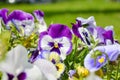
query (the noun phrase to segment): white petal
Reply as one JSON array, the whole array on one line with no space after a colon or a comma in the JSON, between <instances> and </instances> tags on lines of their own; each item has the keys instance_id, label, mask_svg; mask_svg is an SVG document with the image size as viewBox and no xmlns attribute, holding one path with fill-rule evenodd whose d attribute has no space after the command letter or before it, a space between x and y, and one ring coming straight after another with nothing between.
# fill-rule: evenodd
<instances>
[{"instance_id":1,"label":"white petal","mask_svg":"<svg viewBox=\"0 0 120 80\"><path fill-rule=\"evenodd\" d=\"M0 69L2 69L2 71L8 72L14 74L16 70L17 72L18 73L24 69L26 67L30 67L30 63L28 63L27 52L26 48L20 45L18 45L18 46L14 48L8 52L5 60L4 61L0 63Z\"/></svg>"},{"instance_id":2,"label":"white petal","mask_svg":"<svg viewBox=\"0 0 120 80\"><path fill-rule=\"evenodd\" d=\"M87 43L86 38L90 41L89 42L91 41L90 37L91 39L89 31L85 28L81 27L82 28L78 28L78 30L85 43L86 44L88 45L88 41ZM82 33L85 32L86 32L88 36L87 37Z\"/></svg>"},{"instance_id":3,"label":"white petal","mask_svg":"<svg viewBox=\"0 0 120 80\"><path fill-rule=\"evenodd\" d=\"M57 79L54 75L46 73L47 77L46 75L47 80L57 80Z\"/></svg>"},{"instance_id":4,"label":"white petal","mask_svg":"<svg viewBox=\"0 0 120 80\"><path fill-rule=\"evenodd\" d=\"M45 24L46 25L36 24L37 28L37 31L40 33L47 30L47 25Z\"/></svg>"},{"instance_id":5,"label":"white petal","mask_svg":"<svg viewBox=\"0 0 120 80\"><path fill-rule=\"evenodd\" d=\"M81 21L82 25L87 24L91 24L88 26L95 27L96 25L96 23L93 16L91 16L87 19L85 19L81 17L77 17L77 20Z\"/></svg>"},{"instance_id":6,"label":"white petal","mask_svg":"<svg viewBox=\"0 0 120 80\"><path fill-rule=\"evenodd\" d=\"M30 36L30 35L33 31L34 30L34 26L35 26L33 21L31 20L24 20L23 22L22 20L22 25L24 25L26 26L22 28L24 28L24 35L26 36Z\"/></svg>"},{"instance_id":7,"label":"white petal","mask_svg":"<svg viewBox=\"0 0 120 80\"><path fill-rule=\"evenodd\" d=\"M67 53L70 49L72 44L71 43L69 39L65 37L64 36L61 40L61 41L57 42L62 44L62 47L60 47L61 57L64 58L66 57ZM64 60L64 59L63 58L63 60Z\"/></svg>"},{"instance_id":8,"label":"white petal","mask_svg":"<svg viewBox=\"0 0 120 80\"><path fill-rule=\"evenodd\" d=\"M3 72L2 76L2 80L8 80L8 78L7 74Z\"/></svg>"},{"instance_id":9,"label":"white petal","mask_svg":"<svg viewBox=\"0 0 120 80\"><path fill-rule=\"evenodd\" d=\"M92 71L88 77L86 77L86 80L102 80L102 78L98 77L100 76L95 75L94 71L93 73Z\"/></svg>"},{"instance_id":10,"label":"white petal","mask_svg":"<svg viewBox=\"0 0 120 80\"><path fill-rule=\"evenodd\" d=\"M109 31L107 30L112 30L113 32L113 26L107 26L106 25L105 30Z\"/></svg>"},{"instance_id":11,"label":"white petal","mask_svg":"<svg viewBox=\"0 0 120 80\"><path fill-rule=\"evenodd\" d=\"M26 69L25 71L27 75L27 80L46 80L46 79L38 67L34 65L31 69Z\"/></svg>"},{"instance_id":12,"label":"white petal","mask_svg":"<svg viewBox=\"0 0 120 80\"><path fill-rule=\"evenodd\" d=\"M41 39L40 44L42 49L45 50L51 50L52 47L48 45L50 43L48 42L53 42L53 39L48 35L46 35Z\"/></svg>"},{"instance_id":13,"label":"white petal","mask_svg":"<svg viewBox=\"0 0 120 80\"><path fill-rule=\"evenodd\" d=\"M39 68L43 73L46 78L48 78L48 80L51 79L49 77L53 78L53 80L57 80L57 76L56 78L57 74L57 70L54 64L53 64L49 61L42 59L37 59L34 63L35 65L39 67Z\"/></svg>"}]
</instances>

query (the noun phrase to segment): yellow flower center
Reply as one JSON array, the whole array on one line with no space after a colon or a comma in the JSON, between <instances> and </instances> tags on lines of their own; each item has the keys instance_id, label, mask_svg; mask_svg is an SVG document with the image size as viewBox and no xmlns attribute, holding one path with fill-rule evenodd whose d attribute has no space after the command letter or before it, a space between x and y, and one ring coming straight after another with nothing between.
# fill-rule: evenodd
<instances>
[{"instance_id":1,"label":"yellow flower center","mask_svg":"<svg viewBox=\"0 0 120 80\"><path fill-rule=\"evenodd\" d=\"M65 69L65 65L62 63L57 63L56 66L57 70L59 73L63 73L63 72Z\"/></svg>"},{"instance_id":2,"label":"yellow flower center","mask_svg":"<svg viewBox=\"0 0 120 80\"><path fill-rule=\"evenodd\" d=\"M57 42L54 42L54 47L57 48L59 47Z\"/></svg>"},{"instance_id":3,"label":"yellow flower center","mask_svg":"<svg viewBox=\"0 0 120 80\"><path fill-rule=\"evenodd\" d=\"M98 62L102 64L105 60L102 56L99 60L98 58Z\"/></svg>"},{"instance_id":4,"label":"yellow flower center","mask_svg":"<svg viewBox=\"0 0 120 80\"><path fill-rule=\"evenodd\" d=\"M79 66L77 69L78 75L84 77L88 76L89 74L89 72L86 68L82 67Z\"/></svg>"},{"instance_id":5,"label":"yellow flower center","mask_svg":"<svg viewBox=\"0 0 120 80\"><path fill-rule=\"evenodd\" d=\"M54 59L57 64L60 60L60 57L58 53L54 52L51 52L50 57L49 55L49 60L52 61Z\"/></svg>"}]
</instances>

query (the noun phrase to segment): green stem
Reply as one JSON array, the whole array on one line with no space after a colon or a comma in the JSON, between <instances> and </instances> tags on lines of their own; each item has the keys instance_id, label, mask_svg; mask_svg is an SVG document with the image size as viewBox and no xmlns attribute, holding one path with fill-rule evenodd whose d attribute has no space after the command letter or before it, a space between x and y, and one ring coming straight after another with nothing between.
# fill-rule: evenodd
<instances>
[{"instance_id":1,"label":"green stem","mask_svg":"<svg viewBox=\"0 0 120 80\"><path fill-rule=\"evenodd\" d=\"M108 60L107 69L107 80L110 80L110 73L109 71L110 67L109 62Z\"/></svg>"},{"instance_id":2,"label":"green stem","mask_svg":"<svg viewBox=\"0 0 120 80\"><path fill-rule=\"evenodd\" d=\"M73 66L75 62L76 57L75 59L76 55L75 57L78 46L78 41L77 37L74 38L75 42L75 48L72 56L74 56L73 59Z\"/></svg>"},{"instance_id":3,"label":"green stem","mask_svg":"<svg viewBox=\"0 0 120 80\"><path fill-rule=\"evenodd\" d=\"M120 60L118 60L117 68L116 71L117 69L115 77L116 79L114 80L118 80L118 78L119 68Z\"/></svg>"}]
</instances>

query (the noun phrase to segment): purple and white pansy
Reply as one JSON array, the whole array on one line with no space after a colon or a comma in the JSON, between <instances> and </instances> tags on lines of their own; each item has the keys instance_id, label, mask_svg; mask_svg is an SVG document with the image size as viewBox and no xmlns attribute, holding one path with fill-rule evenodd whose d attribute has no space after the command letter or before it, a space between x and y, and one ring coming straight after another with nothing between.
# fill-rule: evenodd
<instances>
[{"instance_id":1,"label":"purple and white pansy","mask_svg":"<svg viewBox=\"0 0 120 80\"><path fill-rule=\"evenodd\" d=\"M72 24L72 30L75 35L83 41L86 45L91 46L92 45L91 42L91 35L87 28L84 28L82 25L81 21L78 21L77 19L76 24Z\"/></svg>"},{"instance_id":2,"label":"purple and white pansy","mask_svg":"<svg viewBox=\"0 0 120 80\"><path fill-rule=\"evenodd\" d=\"M37 20L39 22L35 24L37 28L36 28L38 32L39 33L43 31L46 31L47 30L47 26L44 20L44 12L43 12L39 10L35 10L33 13Z\"/></svg>"},{"instance_id":3,"label":"purple and white pansy","mask_svg":"<svg viewBox=\"0 0 120 80\"><path fill-rule=\"evenodd\" d=\"M9 26L12 22L16 28L19 32L22 31L23 31L23 35L28 36L31 34L34 29L34 16L33 18L32 14L25 12L21 10L15 10L8 15L7 26Z\"/></svg>"},{"instance_id":4,"label":"purple and white pansy","mask_svg":"<svg viewBox=\"0 0 120 80\"><path fill-rule=\"evenodd\" d=\"M0 69L3 73L3 75L2 80L57 80L56 74L57 76L57 70L55 66L50 62L46 60L39 59L34 62L34 64L29 63L28 60L27 56L27 52L26 48L22 47L24 46L19 45L18 46L9 51L5 59L6 60L3 60L0 64ZM50 67L50 71L49 69Z\"/></svg>"},{"instance_id":5,"label":"purple and white pansy","mask_svg":"<svg viewBox=\"0 0 120 80\"><path fill-rule=\"evenodd\" d=\"M49 28L48 27L48 31L44 32L43 32L40 34L39 47L40 50L47 50L52 52L53 51L57 52L61 57L63 61L65 59L66 55L70 54L70 53L72 50L72 44L71 40L72 38L72 34L70 30L67 26L60 24L51 24Z\"/></svg>"},{"instance_id":6,"label":"purple and white pansy","mask_svg":"<svg viewBox=\"0 0 120 80\"><path fill-rule=\"evenodd\" d=\"M90 53L85 57L84 62L84 66L89 70L92 72L96 71L100 69L102 67L109 61L115 61L118 57L118 56L120 53L120 45L118 44L114 44L116 45L111 45L99 46L90 51Z\"/></svg>"}]
</instances>

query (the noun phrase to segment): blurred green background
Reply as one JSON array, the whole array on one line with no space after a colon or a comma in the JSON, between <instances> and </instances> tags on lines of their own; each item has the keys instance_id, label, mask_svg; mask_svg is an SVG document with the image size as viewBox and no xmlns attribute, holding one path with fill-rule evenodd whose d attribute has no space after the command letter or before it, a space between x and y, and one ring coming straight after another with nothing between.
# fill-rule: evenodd
<instances>
[{"instance_id":1,"label":"blurred green background","mask_svg":"<svg viewBox=\"0 0 120 80\"><path fill-rule=\"evenodd\" d=\"M31 2L24 0L19 1L13 4L8 3L8 1L4 2L2 2L6 0L0 0L0 8L7 8L11 11L16 9L20 9L25 11L28 12L32 13L34 10L38 9L44 11L45 15L45 20L47 24L48 25L52 23L59 23L67 25L70 27L71 27L71 23L74 23L76 18L77 17L81 17L88 18L90 16L94 16L97 24L97 26L105 27L106 26L113 25L114 27L115 33L115 37L120 40L120 0L49 0L36 0L36 3L34 0L30 0L34 2Z\"/></svg>"}]
</instances>

